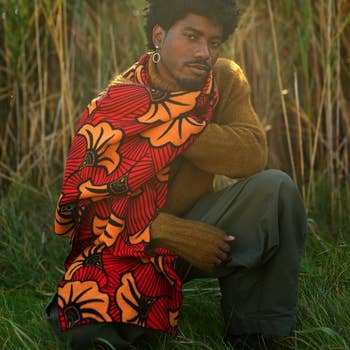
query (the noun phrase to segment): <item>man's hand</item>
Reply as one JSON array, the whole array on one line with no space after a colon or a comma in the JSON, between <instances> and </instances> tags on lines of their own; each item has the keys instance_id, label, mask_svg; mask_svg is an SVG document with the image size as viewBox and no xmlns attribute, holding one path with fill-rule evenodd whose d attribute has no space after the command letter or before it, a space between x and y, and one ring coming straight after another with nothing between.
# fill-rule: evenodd
<instances>
[{"instance_id":1,"label":"man's hand","mask_svg":"<svg viewBox=\"0 0 350 350\"><path fill-rule=\"evenodd\" d=\"M227 236L224 231L211 225L198 221L182 219L169 214L161 213L151 225L151 241L154 247L163 247L168 249L180 256L199 269L208 272L212 272L218 266L226 262L228 258L231 249L230 244L235 238L232 236Z\"/></svg>"}]
</instances>

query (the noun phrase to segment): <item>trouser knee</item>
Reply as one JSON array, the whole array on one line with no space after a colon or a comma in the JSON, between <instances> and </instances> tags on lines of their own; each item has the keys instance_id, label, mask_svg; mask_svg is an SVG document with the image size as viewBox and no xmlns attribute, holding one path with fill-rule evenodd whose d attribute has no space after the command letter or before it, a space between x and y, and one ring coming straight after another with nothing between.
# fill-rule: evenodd
<instances>
[{"instance_id":1,"label":"trouser knee","mask_svg":"<svg viewBox=\"0 0 350 350\"><path fill-rule=\"evenodd\" d=\"M273 169L269 169L256 174L252 176L252 181L256 187L265 191L269 192L273 191L282 186L285 190L286 194L287 193L299 192L295 184L289 175L284 172L280 170Z\"/></svg>"}]
</instances>

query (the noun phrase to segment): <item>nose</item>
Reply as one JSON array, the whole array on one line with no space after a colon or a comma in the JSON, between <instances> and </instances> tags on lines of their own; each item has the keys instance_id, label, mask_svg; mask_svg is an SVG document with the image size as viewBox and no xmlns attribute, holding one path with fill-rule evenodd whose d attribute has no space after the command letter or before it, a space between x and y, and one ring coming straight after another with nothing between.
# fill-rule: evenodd
<instances>
[{"instance_id":1,"label":"nose","mask_svg":"<svg viewBox=\"0 0 350 350\"><path fill-rule=\"evenodd\" d=\"M207 60L211 57L210 52L207 41L205 40L201 40L199 43L199 44L196 51L196 58L203 60Z\"/></svg>"}]
</instances>

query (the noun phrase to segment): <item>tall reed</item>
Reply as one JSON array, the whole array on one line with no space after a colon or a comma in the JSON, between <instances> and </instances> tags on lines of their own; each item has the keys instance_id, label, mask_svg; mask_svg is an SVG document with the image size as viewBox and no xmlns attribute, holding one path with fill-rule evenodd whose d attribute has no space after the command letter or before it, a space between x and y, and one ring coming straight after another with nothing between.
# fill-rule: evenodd
<instances>
[{"instance_id":1,"label":"tall reed","mask_svg":"<svg viewBox=\"0 0 350 350\"><path fill-rule=\"evenodd\" d=\"M0 91L0 131L0 175L3 185L13 181L18 182L29 177L38 185L44 186L49 190L52 183L61 172L77 120L83 108L92 97L107 84L112 75L135 60L143 48L144 38L138 12L130 1L103 1L96 3L84 1L48 0L25 1L2 0L0 4L1 24L0 40L1 46L0 72L1 76Z\"/></svg>"},{"instance_id":2,"label":"tall reed","mask_svg":"<svg viewBox=\"0 0 350 350\"><path fill-rule=\"evenodd\" d=\"M349 190L350 180L349 174L350 98L350 75L348 58L350 54L350 2L345 0L336 1L332 0L294 2L253 1L241 2L245 7L237 34L228 49L228 55L233 56L245 68L252 86L254 104L265 124L268 131L270 150L270 166L275 166L289 172L298 183L308 208L315 209L320 205L320 187L326 187L326 198L322 199L328 202L330 220L336 233L339 222L344 222L345 215L349 216L350 202Z\"/></svg>"},{"instance_id":3,"label":"tall reed","mask_svg":"<svg viewBox=\"0 0 350 350\"><path fill-rule=\"evenodd\" d=\"M64 163L77 120L82 110L95 94L105 87L112 76L134 62L145 49L145 37L142 26L142 0L127 0L123 1L103 0L97 2L78 0L0 0L0 184L3 190L11 183L30 183L34 191L38 187L48 195L61 176ZM308 208L315 209L320 203L320 186L325 187L329 214L334 225L349 216L350 200L349 156L350 118L350 64L350 2L346 0L296 1L242 0L242 19L235 35L224 47L223 54L235 59L245 70L251 83L253 104L264 122L268 135L270 150L269 166L283 169L290 173L298 183Z\"/></svg>"}]
</instances>

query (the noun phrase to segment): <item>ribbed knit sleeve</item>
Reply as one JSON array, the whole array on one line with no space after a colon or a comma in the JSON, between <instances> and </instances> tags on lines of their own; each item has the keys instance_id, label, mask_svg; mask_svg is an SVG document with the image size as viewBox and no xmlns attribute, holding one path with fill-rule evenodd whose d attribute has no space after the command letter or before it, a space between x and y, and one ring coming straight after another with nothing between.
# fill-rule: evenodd
<instances>
[{"instance_id":1,"label":"ribbed knit sleeve","mask_svg":"<svg viewBox=\"0 0 350 350\"><path fill-rule=\"evenodd\" d=\"M160 213L152 223L151 230L152 243L153 247L164 247L172 251L186 260L201 270L210 272L214 270L217 253L223 245L226 234L221 229L203 222L180 218L175 216L164 213Z\"/></svg>"},{"instance_id":2,"label":"ribbed knit sleeve","mask_svg":"<svg viewBox=\"0 0 350 350\"><path fill-rule=\"evenodd\" d=\"M250 88L246 78L240 67L232 61L227 59L219 59L214 70L219 90L219 103L212 122L184 154L186 158L193 162L198 168L212 174L222 174L233 178L246 177L264 169L267 159L267 146L265 133L261 123L251 104L250 97Z\"/></svg>"}]
</instances>

